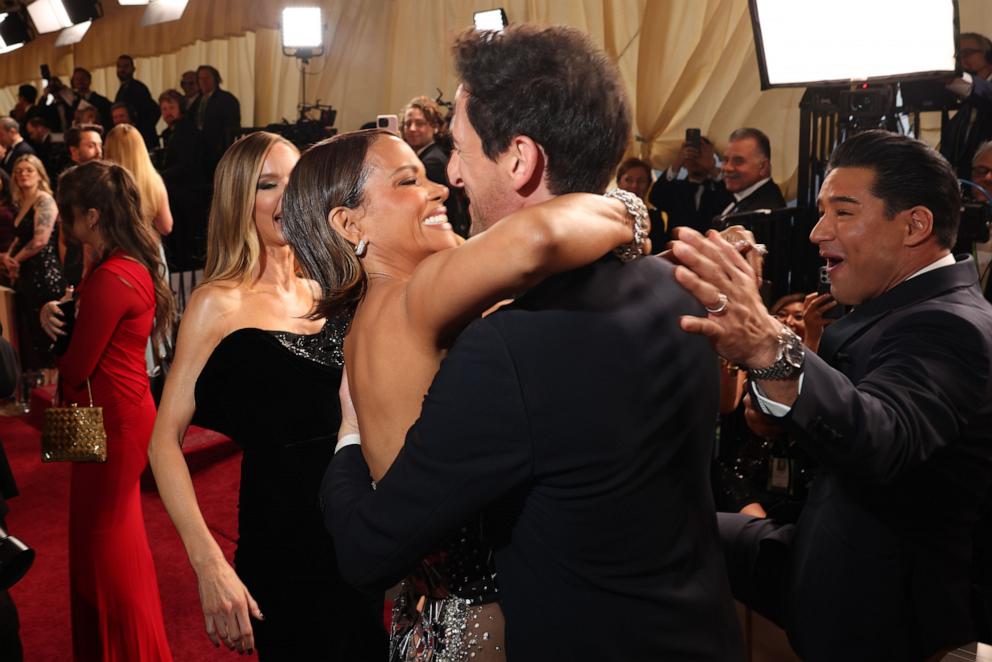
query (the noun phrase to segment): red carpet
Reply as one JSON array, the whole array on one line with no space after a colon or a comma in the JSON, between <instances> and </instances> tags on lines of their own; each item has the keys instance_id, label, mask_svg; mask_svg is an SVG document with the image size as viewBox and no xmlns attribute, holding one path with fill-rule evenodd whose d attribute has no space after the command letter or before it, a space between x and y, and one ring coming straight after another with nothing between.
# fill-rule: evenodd
<instances>
[{"instance_id":1,"label":"red carpet","mask_svg":"<svg viewBox=\"0 0 992 662\"><path fill-rule=\"evenodd\" d=\"M8 457L21 495L11 500L8 524L11 533L36 550L37 556L31 571L11 590L21 617L21 635L27 660L70 660L72 652L69 607L67 533L69 465L64 463L41 464L39 454L39 431L28 423L28 417L0 417L0 439ZM206 636L194 577L181 542L151 483L146 480L143 484L142 499L149 540L155 561L166 626L172 653L177 662L196 662L208 660L231 660L233 654L224 649L215 649ZM185 448L200 506L207 522L228 558L233 554L236 531L236 509L239 480L240 455L234 445L221 436L206 430L191 428Z\"/></svg>"}]
</instances>

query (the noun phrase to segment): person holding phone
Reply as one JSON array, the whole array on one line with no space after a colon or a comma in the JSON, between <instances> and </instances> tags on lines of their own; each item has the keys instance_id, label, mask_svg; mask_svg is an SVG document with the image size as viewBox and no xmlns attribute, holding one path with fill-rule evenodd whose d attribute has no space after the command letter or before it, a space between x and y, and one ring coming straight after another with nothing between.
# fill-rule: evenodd
<instances>
[{"instance_id":1,"label":"person holding phone","mask_svg":"<svg viewBox=\"0 0 992 662\"><path fill-rule=\"evenodd\" d=\"M733 199L721 179L712 142L701 134L701 130L689 128L686 132L686 139L680 148L675 160L665 172L655 183L648 194L648 201L656 208L667 214L669 234L676 227L689 226L703 233L712 226L712 219L721 213ZM656 244L654 249L658 250L663 247Z\"/></svg>"}]
</instances>

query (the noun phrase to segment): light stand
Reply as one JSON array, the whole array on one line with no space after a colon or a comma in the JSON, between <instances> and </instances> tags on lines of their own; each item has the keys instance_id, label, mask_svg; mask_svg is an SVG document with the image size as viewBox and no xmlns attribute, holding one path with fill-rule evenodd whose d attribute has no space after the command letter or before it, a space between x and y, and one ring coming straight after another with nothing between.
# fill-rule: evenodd
<instances>
[{"instance_id":1,"label":"light stand","mask_svg":"<svg viewBox=\"0 0 992 662\"><path fill-rule=\"evenodd\" d=\"M320 7L285 7L282 12L281 29L283 55L296 57L301 63L300 68L302 100L299 106L299 122L306 121L306 113L311 107L306 104L306 77L310 58L324 55L322 13Z\"/></svg>"}]
</instances>

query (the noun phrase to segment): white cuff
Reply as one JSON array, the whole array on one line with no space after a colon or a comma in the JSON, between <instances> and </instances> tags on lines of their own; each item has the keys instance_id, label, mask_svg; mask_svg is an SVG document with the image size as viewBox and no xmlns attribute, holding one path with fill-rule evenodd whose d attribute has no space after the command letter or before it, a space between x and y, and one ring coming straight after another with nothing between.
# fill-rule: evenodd
<instances>
[{"instance_id":1,"label":"white cuff","mask_svg":"<svg viewBox=\"0 0 992 662\"><path fill-rule=\"evenodd\" d=\"M340 438L337 442L334 451L335 454L346 446L355 445L360 445L360 435L357 433L350 433Z\"/></svg>"},{"instance_id":2,"label":"white cuff","mask_svg":"<svg viewBox=\"0 0 992 662\"><path fill-rule=\"evenodd\" d=\"M791 410L791 406L776 402L767 398L762 392L757 382L753 382L754 391L757 397L758 405L764 414L777 418L782 418L789 414ZM797 397L801 392L804 376L802 372L799 377L797 392Z\"/></svg>"},{"instance_id":3,"label":"white cuff","mask_svg":"<svg viewBox=\"0 0 992 662\"><path fill-rule=\"evenodd\" d=\"M969 73L965 72L959 78L955 78L951 83L947 84L946 88L960 98L965 99L970 96L973 90L973 81L972 77Z\"/></svg>"}]
</instances>

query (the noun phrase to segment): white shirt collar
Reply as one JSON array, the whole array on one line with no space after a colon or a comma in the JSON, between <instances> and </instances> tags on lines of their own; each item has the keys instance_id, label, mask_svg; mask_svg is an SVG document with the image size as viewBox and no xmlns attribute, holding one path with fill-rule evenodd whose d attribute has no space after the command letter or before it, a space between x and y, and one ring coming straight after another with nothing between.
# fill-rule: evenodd
<instances>
[{"instance_id":1,"label":"white shirt collar","mask_svg":"<svg viewBox=\"0 0 992 662\"><path fill-rule=\"evenodd\" d=\"M930 271L956 264L956 260L953 254L950 253L940 258L932 263L909 276L906 280L909 280Z\"/></svg>"},{"instance_id":2,"label":"white shirt collar","mask_svg":"<svg viewBox=\"0 0 992 662\"><path fill-rule=\"evenodd\" d=\"M416 153L418 157L422 155L425 151L433 145L436 143L432 140L431 142L416 151Z\"/></svg>"},{"instance_id":3,"label":"white shirt collar","mask_svg":"<svg viewBox=\"0 0 992 662\"><path fill-rule=\"evenodd\" d=\"M735 192L734 196L737 202L739 202L753 193L771 179L770 177L763 178L743 191Z\"/></svg>"}]
</instances>

